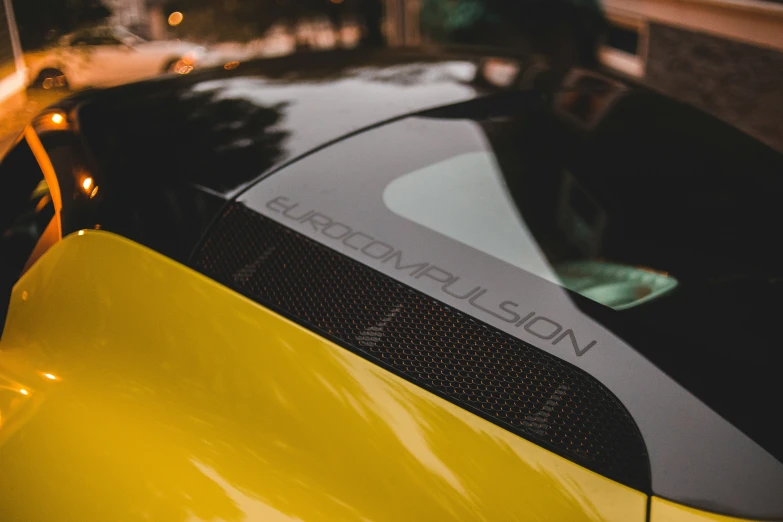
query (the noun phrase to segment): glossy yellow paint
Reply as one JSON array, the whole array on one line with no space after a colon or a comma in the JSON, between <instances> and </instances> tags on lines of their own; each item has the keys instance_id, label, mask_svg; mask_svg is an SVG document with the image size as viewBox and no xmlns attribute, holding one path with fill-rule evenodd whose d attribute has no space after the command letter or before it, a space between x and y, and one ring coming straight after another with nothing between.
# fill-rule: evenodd
<instances>
[{"instance_id":1,"label":"glossy yellow paint","mask_svg":"<svg viewBox=\"0 0 783 522\"><path fill-rule=\"evenodd\" d=\"M0 520L22 521L364 520L425 521L461 520L644 521L646 496L576 465L428 393L216 283L128 240L100 231L65 238L40 259L15 287L0 351Z\"/></svg>"},{"instance_id":2,"label":"glossy yellow paint","mask_svg":"<svg viewBox=\"0 0 783 522\"><path fill-rule=\"evenodd\" d=\"M748 519L742 519L709 513L692 508L680 505L670 501L656 497L652 497L650 506L651 512L650 522L753 522Z\"/></svg>"}]
</instances>

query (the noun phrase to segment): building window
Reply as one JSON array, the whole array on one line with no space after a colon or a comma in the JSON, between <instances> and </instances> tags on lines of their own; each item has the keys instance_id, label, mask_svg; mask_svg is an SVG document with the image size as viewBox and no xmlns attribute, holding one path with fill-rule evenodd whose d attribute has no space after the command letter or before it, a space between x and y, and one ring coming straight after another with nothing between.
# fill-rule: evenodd
<instances>
[{"instance_id":1,"label":"building window","mask_svg":"<svg viewBox=\"0 0 783 522\"><path fill-rule=\"evenodd\" d=\"M646 63L648 42L648 25L643 19L607 12L608 29L604 41L599 50L599 56L602 64L617 71L631 76L640 78L644 76Z\"/></svg>"},{"instance_id":2,"label":"building window","mask_svg":"<svg viewBox=\"0 0 783 522\"><path fill-rule=\"evenodd\" d=\"M632 55L637 55L639 50L639 33L637 30L610 23L609 25L606 43L607 47L622 51Z\"/></svg>"}]
</instances>

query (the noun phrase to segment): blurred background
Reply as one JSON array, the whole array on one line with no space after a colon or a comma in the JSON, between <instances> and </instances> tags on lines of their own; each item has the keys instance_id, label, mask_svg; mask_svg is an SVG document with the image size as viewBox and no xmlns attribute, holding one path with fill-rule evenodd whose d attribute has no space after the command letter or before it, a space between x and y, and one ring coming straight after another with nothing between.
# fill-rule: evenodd
<instances>
[{"instance_id":1,"label":"blurred background","mask_svg":"<svg viewBox=\"0 0 783 522\"><path fill-rule=\"evenodd\" d=\"M59 98L80 89L115 85L163 74L188 74L199 67L235 67L242 61L260 57L362 47L444 47L479 46L529 54L557 70L579 65L605 68L708 111L783 152L783 0L143 0L0 0L0 152L38 110Z\"/></svg>"}]
</instances>

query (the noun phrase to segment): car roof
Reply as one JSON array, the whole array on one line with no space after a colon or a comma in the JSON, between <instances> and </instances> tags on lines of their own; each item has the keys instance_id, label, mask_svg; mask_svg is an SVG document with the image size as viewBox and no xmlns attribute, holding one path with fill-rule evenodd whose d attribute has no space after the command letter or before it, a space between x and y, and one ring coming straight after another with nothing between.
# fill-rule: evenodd
<instances>
[{"instance_id":1,"label":"car roof","mask_svg":"<svg viewBox=\"0 0 783 522\"><path fill-rule=\"evenodd\" d=\"M70 114L86 150L96 182L101 185L102 199L89 202L90 214L107 226L123 207L128 217L150 206L149 200L168 190L179 194L183 203L208 198L210 203L199 204L199 215L155 217L161 242L153 242L127 230L125 234L178 260L184 260L223 204L268 174L324 146L383 123L434 108L472 100L498 90L475 80L482 56L467 54L439 54L405 50L345 50L302 54L270 59L263 59L198 71L185 76L171 75L108 89L90 89L69 97L48 108ZM173 240L162 231L166 230L178 238L179 246L172 249ZM92 226L77 220L73 222L73 230ZM125 206L120 205L110 197L122 198ZM183 235L183 226L193 230ZM169 218L177 222L164 223Z\"/></svg>"},{"instance_id":2,"label":"car roof","mask_svg":"<svg viewBox=\"0 0 783 522\"><path fill-rule=\"evenodd\" d=\"M150 196L148 186L201 190L223 204L268 175L305 156L345 138L398 119L499 94L503 89L488 82L482 74L482 66L491 51L484 49L443 51L358 49L296 54L278 58L254 60L198 71L185 76L171 75L104 90L87 90L59 102L55 107L66 112L74 111L83 142L96 162L104 183L119 185L142 199ZM509 54L523 72L532 59ZM626 89L642 93L648 92L625 82ZM212 221L206 214L193 221ZM557 90L558 81L551 84Z\"/></svg>"},{"instance_id":3,"label":"car roof","mask_svg":"<svg viewBox=\"0 0 783 522\"><path fill-rule=\"evenodd\" d=\"M344 136L395 118L433 108L470 100L482 95L485 90L472 83L478 69L475 60L458 57L424 55L420 53L355 51L316 53L235 64L236 69L215 68L195 73L183 78L164 78L86 94L79 99L80 124L86 134L95 129L114 131L110 122L123 122L118 130L125 134L135 129L173 127L185 122L193 123L191 115L215 112L215 118L235 118L235 139L253 139L250 135L242 136L242 130L251 133L259 129L238 126L239 118L249 116L248 112L230 113L232 108L243 107L243 111L263 110L274 111L274 130L286 134L276 161L263 164L267 168L280 165ZM228 186L200 180L209 189L230 196L245 185ZM178 117L168 110L165 121L159 117L164 109L179 106ZM178 140L179 135L168 133L168 141ZM143 131L133 137L144 141Z\"/></svg>"}]
</instances>

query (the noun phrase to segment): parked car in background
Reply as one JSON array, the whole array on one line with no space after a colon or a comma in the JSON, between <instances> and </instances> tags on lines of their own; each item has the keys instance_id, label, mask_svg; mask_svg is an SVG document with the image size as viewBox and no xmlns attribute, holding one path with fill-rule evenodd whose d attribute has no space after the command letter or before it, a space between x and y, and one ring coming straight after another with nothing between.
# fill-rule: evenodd
<instances>
[{"instance_id":1,"label":"parked car in background","mask_svg":"<svg viewBox=\"0 0 783 522\"><path fill-rule=\"evenodd\" d=\"M246 42L238 41L224 41L210 45L208 56L198 62L201 68L213 66L225 66L232 67L234 62L240 62L265 57L283 56L300 50L307 49L314 51L322 51L339 48L350 49L358 46L361 33L360 27L351 23L344 23L340 28L335 30L331 25L323 20L318 20L305 23L301 23L293 30L283 24L279 24L272 27L261 37Z\"/></svg>"},{"instance_id":2,"label":"parked car in background","mask_svg":"<svg viewBox=\"0 0 783 522\"><path fill-rule=\"evenodd\" d=\"M30 86L47 89L58 88L77 88L111 86L152 77L164 73L174 73L187 74L206 53L206 48L195 44L176 41L148 41L122 27L98 27L73 33L62 37L56 46L26 56Z\"/></svg>"}]
</instances>

